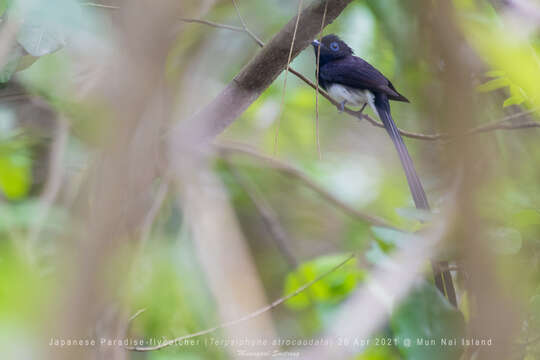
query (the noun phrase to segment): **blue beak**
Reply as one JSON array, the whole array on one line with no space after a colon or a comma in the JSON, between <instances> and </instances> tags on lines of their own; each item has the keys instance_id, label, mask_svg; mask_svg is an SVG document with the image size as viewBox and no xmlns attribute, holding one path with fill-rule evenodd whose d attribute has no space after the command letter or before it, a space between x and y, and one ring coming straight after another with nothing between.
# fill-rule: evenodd
<instances>
[{"instance_id":1,"label":"blue beak","mask_svg":"<svg viewBox=\"0 0 540 360\"><path fill-rule=\"evenodd\" d=\"M320 44L321 43L317 40L315 40L311 42L311 45L315 46L313 47L318 47Z\"/></svg>"}]
</instances>

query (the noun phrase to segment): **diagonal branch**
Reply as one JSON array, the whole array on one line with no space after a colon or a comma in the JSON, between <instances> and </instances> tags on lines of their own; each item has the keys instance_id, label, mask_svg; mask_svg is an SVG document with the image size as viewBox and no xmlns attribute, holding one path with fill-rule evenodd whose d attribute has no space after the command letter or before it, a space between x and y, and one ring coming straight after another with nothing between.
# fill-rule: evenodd
<instances>
[{"instance_id":1,"label":"diagonal branch","mask_svg":"<svg viewBox=\"0 0 540 360\"><path fill-rule=\"evenodd\" d=\"M237 119L287 67L288 62L296 57L301 51L307 47L320 30L324 9L327 3L328 8L324 25L331 24L352 0L315 0L287 23L236 76L222 91L215 99L189 119L180 123L172 132L171 136L173 153L179 153L188 148L199 148L219 134ZM291 51L291 46L293 35L295 40Z\"/></svg>"},{"instance_id":2,"label":"diagonal branch","mask_svg":"<svg viewBox=\"0 0 540 360\"><path fill-rule=\"evenodd\" d=\"M540 123L535 121L527 121L516 123L509 123L509 121L518 118L538 112L539 108L530 110L511 115L484 125L480 125L465 132L466 133L452 135L443 133L427 134L415 132L399 129L400 134L405 137L421 140L431 141L444 140L448 140L462 136L465 136L500 130L512 130L532 128L536 128L540 127ZM196 19L182 19L182 21L191 22L196 22L219 28L229 29L235 31L246 32L262 48L265 44L253 34L244 24L243 28ZM336 101L330 95L320 88L308 78L291 67L289 67L289 71L308 85L314 89L335 106L340 104ZM355 111L345 106L344 112L361 120L366 120L372 125L377 127L384 128L383 124L366 114Z\"/></svg>"},{"instance_id":3,"label":"diagonal branch","mask_svg":"<svg viewBox=\"0 0 540 360\"><path fill-rule=\"evenodd\" d=\"M263 41L254 34L248 27L240 12L239 8L235 0L232 0L234 6L238 17L242 25L242 27L243 31L247 33L258 45L262 47L264 45Z\"/></svg>"},{"instance_id":4,"label":"diagonal branch","mask_svg":"<svg viewBox=\"0 0 540 360\"><path fill-rule=\"evenodd\" d=\"M501 130L512 130L532 128L540 128L540 123L535 121L527 121L516 123L509 123L510 120L532 114L538 112L539 109L534 109L511 115L490 123L478 126L469 130L462 134L451 135L442 133L426 134L399 129L400 134L405 137L421 140L433 141L440 140L447 140L461 136L472 135ZM248 35L262 48L265 44L251 31L250 31L242 17L238 14L242 27L235 26L217 23L211 21L196 19L180 18L183 22L204 24L212 27L225 29L238 32L244 32ZM367 121L374 126L384 128L383 124L366 114L355 111L345 106L344 112L359 119ZM317 85L300 73L289 66L289 71L317 91ZM83 3L82 5L87 6L100 7L113 9L117 9L120 7L91 3ZM339 105L338 102L330 97L325 91L318 89L319 93L334 105Z\"/></svg>"},{"instance_id":5,"label":"diagonal branch","mask_svg":"<svg viewBox=\"0 0 540 360\"><path fill-rule=\"evenodd\" d=\"M405 137L423 140L433 141L440 140L448 140L462 136L472 135L499 130L510 130L540 127L540 122L533 121L529 121L518 123L510 123L508 121L538 112L539 108L526 111L508 116L494 122L478 126L467 131L461 134L447 134L443 133L427 134L420 133L399 129L400 134ZM365 120L374 126L384 128L383 124L366 114L345 107L344 112L361 120ZM300 73L290 68L289 71L295 75L315 90L317 89L317 85ZM327 93L321 89L319 89L320 94L335 106L340 104Z\"/></svg>"},{"instance_id":6,"label":"diagonal branch","mask_svg":"<svg viewBox=\"0 0 540 360\"><path fill-rule=\"evenodd\" d=\"M303 172L297 168L286 163L260 153L248 147L237 144L229 143L220 143L215 145L219 151L225 154L234 153L246 155L256 159L273 168L297 179L304 183L308 187L323 197L327 201L344 212L353 217L374 225L396 229L388 221L373 215L367 214L358 210L343 202L312 180Z\"/></svg>"},{"instance_id":7,"label":"diagonal branch","mask_svg":"<svg viewBox=\"0 0 540 360\"><path fill-rule=\"evenodd\" d=\"M242 27L218 23L206 20L198 19L182 18L178 19L183 22L190 23L197 23L207 25L211 27L224 29L239 32L246 32L246 28Z\"/></svg>"},{"instance_id":8,"label":"diagonal branch","mask_svg":"<svg viewBox=\"0 0 540 360\"><path fill-rule=\"evenodd\" d=\"M196 337L204 335L245 322L257 317L269 311L301 293L314 284L343 266L356 256L352 254L343 261L328 271L303 285L293 292L272 302L272 303L247 315L235 320L223 323L214 327L195 333L183 336L167 341L155 346L141 347L137 346L133 347L126 347L127 350L142 352L159 350L175 344L182 344L183 341Z\"/></svg>"},{"instance_id":9,"label":"diagonal branch","mask_svg":"<svg viewBox=\"0 0 540 360\"><path fill-rule=\"evenodd\" d=\"M83 6L99 8L114 10L117 10L121 8L118 6L103 4L90 2L86 2L79 5Z\"/></svg>"}]
</instances>

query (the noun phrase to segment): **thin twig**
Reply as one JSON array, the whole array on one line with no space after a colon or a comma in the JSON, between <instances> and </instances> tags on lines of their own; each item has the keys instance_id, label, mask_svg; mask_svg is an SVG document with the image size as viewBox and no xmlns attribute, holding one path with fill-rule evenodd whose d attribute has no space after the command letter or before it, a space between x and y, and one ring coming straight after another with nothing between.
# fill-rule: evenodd
<instances>
[{"instance_id":1,"label":"thin twig","mask_svg":"<svg viewBox=\"0 0 540 360\"><path fill-rule=\"evenodd\" d=\"M263 41L261 40L248 28L246 23L241 15L239 8L235 0L231 0L235 8L238 17L242 25L243 30L260 46L263 47L264 45Z\"/></svg>"},{"instance_id":2,"label":"thin twig","mask_svg":"<svg viewBox=\"0 0 540 360\"><path fill-rule=\"evenodd\" d=\"M533 109L505 117L499 120L467 130L465 133L453 135L441 133L429 134L418 133L399 129L400 134L406 137L415 139L432 141L441 140L446 140L463 136L498 130L508 130L540 127L540 122L531 121L517 124L508 124L507 122L510 120L535 113L539 111L539 109ZM374 126L384 128L383 124L364 113L353 110L345 106L344 112L361 120L365 120ZM315 90L317 89L317 85L300 73L290 67L288 70ZM324 91L319 89L320 94L335 106L340 104Z\"/></svg>"},{"instance_id":3,"label":"thin twig","mask_svg":"<svg viewBox=\"0 0 540 360\"><path fill-rule=\"evenodd\" d=\"M220 324L214 327L191 334L182 336L162 343L155 346L141 347L137 346L133 347L126 347L127 350L143 352L148 351L152 351L161 349L181 342L192 338L204 335L248 321L269 311L290 299L296 296L314 284L343 266L356 256L352 254L336 266L300 287L293 292L272 302L271 304L238 319Z\"/></svg>"},{"instance_id":4,"label":"thin twig","mask_svg":"<svg viewBox=\"0 0 540 360\"><path fill-rule=\"evenodd\" d=\"M436 255L439 245L446 237L455 217L456 210L454 201L450 201L439 216L426 228L407 241L408 245L396 250L392 256L377 264L370 272L369 279L355 290L342 305L333 317L332 321L321 336L330 339L342 338L340 339L353 338L363 339L370 338L386 322L393 309L410 291L424 275L426 261ZM293 349L289 351L301 352L298 358L314 360L341 359L349 359L359 347L353 346L324 347L306 347Z\"/></svg>"},{"instance_id":5,"label":"thin twig","mask_svg":"<svg viewBox=\"0 0 540 360\"><path fill-rule=\"evenodd\" d=\"M242 144L228 143L216 144L217 149L221 152L237 153L249 156L263 162L267 165L288 175L295 177L336 207L353 217L374 225L395 229L388 221L373 215L367 214L358 210L343 202L312 180L305 173L293 166L274 158L260 153Z\"/></svg>"},{"instance_id":6,"label":"thin twig","mask_svg":"<svg viewBox=\"0 0 540 360\"><path fill-rule=\"evenodd\" d=\"M121 335L124 337L127 337L131 323L140 315L146 311L146 308L142 308L137 311L125 321Z\"/></svg>"},{"instance_id":7,"label":"thin twig","mask_svg":"<svg viewBox=\"0 0 540 360\"><path fill-rule=\"evenodd\" d=\"M319 76L320 56L321 46L318 46L317 49L316 72L316 119L315 124L316 136L317 148L319 159L322 159L321 149L320 147L319 124ZM321 24L320 35L319 33L320 41L322 41L322 34L324 27L325 20L327 11L328 2L325 2L325 6Z\"/></svg>"},{"instance_id":8,"label":"thin twig","mask_svg":"<svg viewBox=\"0 0 540 360\"><path fill-rule=\"evenodd\" d=\"M121 8L118 6L109 5L96 3L88 2L80 4L83 6L94 7L116 10Z\"/></svg>"},{"instance_id":9,"label":"thin twig","mask_svg":"<svg viewBox=\"0 0 540 360\"><path fill-rule=\"evenodd\" d=\"M224 29L237 32L241 32L245 33L251 37L260 47L264 47L264 42L257 37L253 32L249 30L240 14L236 4L234 0L233 0L233 4L234 4L237 11L238 16L242 24L242 27L232 25L224 24L202 19L184 18L180 18L177 20L187 23L196 23L205 25L216 28ZM87 4L87 6L98 6L100 5L95 4L91 5ZM107 8L112 8L116 9L119 7L111 7L113 6ZM107 7L105 6L100 6L101 7Z\"/></svg>"},{"instance_id":10,"label":"thin twig","mask_svg":"<svg viewBox=\"0 0 540 360\"><path fill-rule=\"evenodd\" d=\"M535 113L540 109L533 109L512 115L490 123L478 126L469 130L464 133L454 135L441 133L427 134L415 132L399 129L400 134L405 137L414 139L430 141L445 140L467 135L473 135L492 131L503 130L511 130L531 128L536 128L540 127L540 122L530 121L519 123L506 123L512 119L517 118ZM344 112L361 120L366 120L372 125L377 127L384 128L383 124L366 114L345 107ZM204 24L215 27L227 29L235 31L245 32L249 35L250 33L243 28L209 22L203 20L189 19L182 19L182 21L198 22ZM289 66L286 69L308 85L317 91L317 85L305 76ZM319 89L320 94L335 106L340 104L324 91ZM253 37L259 46L263 47L265 43Z\"/></svg>"},{"instance_id":11,"label":"thin twig","mask_svg":"<svg viewBox=\"0 0 540 360\"><path fill-rule=\"evenodd\" d=\"M210 21L198 19L180 18L179 20L183 22L190 23L198 23L210 26L216 28L220 28L238 32L247 32L244 28L236 26L224 24L217 23Z\"/></svg>"},{"instance_id":12,"label":"thin twig","mask_svg":"<svg viewBox=\"0 0 540 360\"><path fill-rule=\"evenodd\" d=\"M289 66L292 58L292 54L297 31L300 18L303 0L298 0L298 8L296 21L291 43L286 67L285 70L284 82L282 92L282 96L280 104L280 110L276 125L276 129L274 139L274 155L278 154L277 153L277 145L279 132L280 122L283 111L288 76L289 70Z\"/></svg>"},{"instance_id":13,"label":"thin twig","mask_svg":"<svg viewBox=\"0 0 540 360\"><path fill-rule=\"evenodd\" d=\"M146 308L141 308L143 309L140 309L136 312L128 319L128 323L132 322L134 320L141 314L146 311Z\"/></svg>"}]
</instances>

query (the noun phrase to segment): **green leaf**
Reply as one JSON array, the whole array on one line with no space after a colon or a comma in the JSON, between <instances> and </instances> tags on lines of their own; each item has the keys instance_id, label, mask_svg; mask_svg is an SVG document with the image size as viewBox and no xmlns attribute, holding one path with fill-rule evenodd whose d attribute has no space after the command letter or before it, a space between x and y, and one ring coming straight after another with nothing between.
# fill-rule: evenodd
<instances>
[{"instance_id":1,"label":"green leaf","mask_svg":"<svg viewBox=\"0 0 540 360\"><path fill-rule=\"evenodd\" d=\"M525 102L525 98L523 96L519 95L515 95L506 99L503 104L503 108L509 106L523 104L521 103Z\"/></svg>"},{"instance_id":2,"label":"green leaf","mask_svg":"<svg viewBox=\"0 0 540 360\"><path fill-rule=\"evenodd\" d=\"M505 72L500 70L492 70L485 73L485 76L490 77L498 78L501 77L505 76Z\"/></svg>"},{"instance_id":3,"label":"green leaf","mask_svg":"<svg viewBox=\"0 0 540 360\"><path fill-rule=\"evenodd\" d=\"M337 304L353 291L359 281L363 281L365 277L365 272L356 266L356 259L353 258L340 268L330 273L299 294L290 299L285 304L292 309L303 309L313 304ZM346 259L349 255L331 255L320 257L316 259L302 264L293 272L286 276L284 288L284 296L292 293L305 284L326 273Z\"/></svg>"},{"instance_id":4,"label":"green leaf","mask_svg":"<svg viewBox=\"0 0 540 360\"><path fill-rule=\"evenodd\" d=\"M491 80L481 85L477 86L477 91L482 92L489 92L502 88L509 86L511 83L507 78L503 77Z\"/></svg>"},{"instance_id":5,"label":"green leaf","mask_svg":"<svg viewBox=\"0 0 540 360\"><path fill-rule=\"evenodd\" d=\"M526 209L528 210L523 210L513 214L511 217L511 225L518 227L525 227L533 225L540 225L540 212L536 210L532 209Z\"/></svg>"},{"instance_id":6,"label":"green leaf","mask_svg":"<svg viewBox=\"0 0 540 360\"><path fill-rule=\"evenodd\" d=\"M13 0L0 0L0 15L3 15L5 12L9 7Z\"/></svg>"},{"instance_id":7,"label":"green leaf","mask_svg":"<svg viewBox=\"0 0 540 360\"><path fill-rule=\"evenodd\" d=\"M459 359L462 352L460 342L465 333L465 322L461 313L452 306L440 293L434 286L428 283L424 284L411 293L408 297L393 313L391 319L391 328L395 338L400 339L397 343L398 347L405 359L424 360L454 360ZM455 345L449 345L449 340L456 341ZM445 346L444 341L448 341Z\"/></svg>"},{"instance_id":8,"label":"green leaf","mask_svg":"<svg viewBox=\"0 0 540 360\"><path fill-rule=\"evenodd\" d=\"M513 228L503 227L491 229L486 232L486 235L491 245L491 249L495 252L504 255L510 255L518 253L521 248L522 244L522 238L521 233L517 230Z\"/></svg>"},{"instance_id":9,"label":"green leaf","mask_svg":"<svg viewBox=\"0 0 540 360\"><path fill-rule=\"evenodd\" d=\"M0 153L0 189L8 199L18 199L25 196L27 194L31 184L31 160L20 151L13 153Z\"/></svg>"},{"instance_id":10,"label":"green leaf","mask_svg":"<svg viewBox=\"0 0 540 360\"><path fill-rule=\"evenodd\" d=\"M374 341L371 338L371 345L361 354L356 357L355 360L400 360L401 358L395 347L391 346L381 345L375 345Z\"/></svg>"}]
</instances>

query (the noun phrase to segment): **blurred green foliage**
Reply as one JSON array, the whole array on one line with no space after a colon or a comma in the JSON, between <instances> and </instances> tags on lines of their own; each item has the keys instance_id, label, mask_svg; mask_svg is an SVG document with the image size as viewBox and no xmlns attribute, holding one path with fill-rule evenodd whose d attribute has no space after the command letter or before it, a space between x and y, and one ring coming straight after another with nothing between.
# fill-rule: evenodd
<instances>
[{"instance_id":1,"label":"blurred green foliage","mask_svg":"<svg viewBox=\"0 0 540 360\"><path fill-rule=\"evenodd\" d=\"M286 304L292 309L299 310L304 309L313 304L337 304L345 298L365 277L365 272L357 268L356 259L349 260L345 265L330 273L331 270L347 259L348 255L327 255L305 263L300 266L293 272L288 274L285 280L284 291L284 296L291 294L307 283L313 281L325 274L329 273L320 280L316 282L306 290L286 301Z\"/></svg>"},{"instance_id":2,"label":"blurred green foliage","mask_svg":"<svg viewBox=\"0 0 540 360\"><path fill-rule=\"evenodd\" d=\"M465 324L462 314L449 303L432 284L424 284L410 294L408 298L394 311L391 320L391 328L394 336L397 340L397 345L405 359L425 360L432 359L459 359L463 350L461 342L465 335Z\"/></svg>"},{"instance_id":3,"label":"blurred green foliage","mask_svg":"<svg viewBox=\"0 0 540 360\"><path fill-rule=\"evenodd\" d=\"M11 110L5 108L0 110L0 190L7 199L19 199L25 197L28 193L32 180L32 162L30 156L30 149L31 141L20 129L16 129L16 121L15 116Z\"/></svg>"},{"instance_id":4,"label":"blurred green foliage","mask_svg":"<svg viewBox=\"0 0 540 360\"><path fill-rule=\"evenodd\" d=\"M289 236L290 246L300 265L295 269L288 267L248 196L224 165L216 161L216 169L227 187L270 301L292 292L344 260L346 250L360 255L272 312L280 336L308 337L323 331L332 321L341 304L369 275L369 268L387 259L396 248L408 246L415 238L408 232L373 227L345 214L299 182L249 160L233 159L235 163L264 194ZM224 133L223 138L251 144L264 153L273 154L275 130L279 120L277 157L298 167L314 181L349 206L386 218L397 227L413 232L436 216L413 209L407 185L390 143L382 131L340 113L324 99L319 98L319 119L322 159L318 159L313 90L289 74L284 105L280 104L283 87L283 75ZM12 331L24 339L60 297L64 285L58 282L56 245L74 224L68 211L54 207L48 213L44 232L38 245L27 240L40 210L32 184L44 185L34 170L39 154L35 143L44 141L42 136L29 135L8 106L0 108L0 340ZM537 130L517 130L480 135L492 151L485 154L485 161L490 167L490 178L475 199L488 229L483 236L496 258L498 272L508 293L527 306L517 345L540 336L540 186L540 149ZM64 47L79 32L99 32L101 12L67 0L20 1L31 9L17 34L17 42L11 50L0 73L0 84L16 79L72 120L73 129L66 164L70 179L82 168L109 117L107 106L76 102L70 83L76 63ZM137 266L124 298L131 311L146 309L129 327L133 337L174 337L212 327L220 321L178 206L169 202L162 208L150 235L150 243ZM426 108L435 108L445 99L433 99L426 95L440 87L430 69L415 50L422 48L417 21L410 13L406 3L398 0L354 2L324 33L339 33L361 56L378 67L412 102L393 105L393 112L401 128L426 132L436 129L436 119L426 119ZM484 116L479 121L493 121L515 113L540 108L540 40L538 32L522 33L505 22L504 15L487 0L454 0L459 22L468 45L472 47L485 67L473 77ZM460 306L464 317L452 308L428 282L412 292L402 304L397 304L384 336L413 339L410 347L401 342L390 346L370 346L355 359L458 359L462 350L459 346L440 348L440 338L460 338L473 310L467 293L462 293ZM204 95L181 106L184 114L196 111L222 89L259 48L244 34L192 24L187 25L169 55L166 74L172 84L189 71ZM443 189L449 183L443 170L446 156L438 143L406 140L434 205L445 202ZM296 12L296 2L240 1L240 7L250 28L267 42ZM149 353L148 359L227 359L224 349L199 346ZM227 2L219 2L204 18L228 24L239 24L234 8ZM309 48L293 61L292 67L314 79L314 55ZM540 344L531 342L515 353L516 360L540 357ZM416 338L436 339L437 347L416 346ZM10 1L0 1L0 13L5 13ZM538 121L538 114L529 114L529 119ZM87 42L75 43L84 49ZM40 259L37 265L30 259Z\"/></svg>"}]
</instances>

